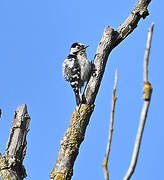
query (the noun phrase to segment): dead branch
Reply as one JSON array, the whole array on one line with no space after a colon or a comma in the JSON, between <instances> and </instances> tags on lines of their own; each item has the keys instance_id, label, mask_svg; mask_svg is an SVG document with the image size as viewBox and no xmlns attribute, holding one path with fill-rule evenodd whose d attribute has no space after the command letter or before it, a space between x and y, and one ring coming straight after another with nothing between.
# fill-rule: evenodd
<instances>
[{"instance_id":1,"label":"dead branch","mask_svg":"<svg viewBox=\"0 0 164 180\"><path fill-rule=\"evenodd\" d=\"M129 180L134 172L137 162L139 154L140 147L144 130L145 125L148 111L151 99L152 89L151 83L148 80L148 65L150 50L152 37L154 25L153 24L149 30L148 35L146 48L145 52L144 65L144 79L143 77L144 83L144 92L143 99L144 101L142 110L141 114L140 121L138 128L138 131L136 137L134 148L130 165L128 170L124 178L124 180Z\"/></svg>"},{"instance_id":2,"label":"dead branch","mask_svg":"<svg viewBox=\"0 0 164 180\"><path fill-rule=\"evenodd\" d=\"M116 69L115 76L115 81L113 90L112 103L111 116L110 120L109 133L108 141L107 146L105 157L103 162L103 166L104 170L105 180L109 180L109 176L108 163L109 157L111 146L113 131L114 119L115 107L117 98L116 96L116 92L118 77L118 72Z\"/></svg>"},{"instance_id":3,"label":"dead branch","mask_svg":"<svg viewBox=\"0 0 164 180\"><path fill-rule=\"evenodd\" d=\"M26 138L28 130L30 119L30 118L27 112L27 106L24 104L17 108L16 113L15 111L13 123L11 128L9 140L4 154L3 156L0 156L0 176L2 179L3 180L23 180L24 177L26 177L26 173L25 169L23 165L23 161L26 153L26 144L27 146Z\"/></svg>"}]
</instances>

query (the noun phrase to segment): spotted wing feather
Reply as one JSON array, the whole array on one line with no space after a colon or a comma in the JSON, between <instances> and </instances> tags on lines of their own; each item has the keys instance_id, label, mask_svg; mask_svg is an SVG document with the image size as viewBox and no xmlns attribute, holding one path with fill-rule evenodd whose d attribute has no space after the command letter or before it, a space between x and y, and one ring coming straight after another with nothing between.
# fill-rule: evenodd
<instances>
[{"instance_id":1,"label":"spotted wing feather","mask_svg":"<svg viewBox=\"0 0 164 180\"><path fill-rule=\"evenodd\" d=\"M80 80L81 74L80 74L81 72L80 67L76 57L77 56L71 55L70 54L64 62L63 65L63 75L66 80L69 81L72 88L75 94L77 106L81 103L81 78Z\"/></svg>"}]
</instances>

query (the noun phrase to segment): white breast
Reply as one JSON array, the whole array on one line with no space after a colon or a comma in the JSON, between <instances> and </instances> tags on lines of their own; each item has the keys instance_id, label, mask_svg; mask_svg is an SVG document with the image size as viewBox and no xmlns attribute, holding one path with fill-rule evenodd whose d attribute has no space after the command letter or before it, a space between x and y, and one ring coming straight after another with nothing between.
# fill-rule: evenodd
<instances>
[{"instance_id":1,"label":"white breast","mask_svg":"<svg viewBox=\"0 0 164 180\"><path fill-rule=\"evenodd\" d=\"M87 60L86 56L80 56L79 54L78 59L80 65L81 71L81 80L85 82L86 80L87 82L90 76L91 68L91 63Z\"/></svg>"}]
</instances>

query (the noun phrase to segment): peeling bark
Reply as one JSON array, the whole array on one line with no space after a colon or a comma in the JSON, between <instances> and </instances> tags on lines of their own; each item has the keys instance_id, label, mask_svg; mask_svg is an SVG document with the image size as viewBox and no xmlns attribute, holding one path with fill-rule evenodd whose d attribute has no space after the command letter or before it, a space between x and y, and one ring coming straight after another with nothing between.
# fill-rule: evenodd
<instances>
[{"instance_id":1,"label":"peeling bark","mask_svg":"<svg viewBox=\"0 0 164 180\"><path fill-rule=\"evenodd\" d=\"M21 105L16 111L14 115L14 118L10 133L9 141L8 142L4 155L0 155L0 176L2 179L3 180L23 180L26 175L26 171L23 165L23 161L26 153L26 144L27 146L26 138L28 131L29 124L30 122L30 118L27 112L27 106L25 105Z\"/></svg>"}]
</instances>

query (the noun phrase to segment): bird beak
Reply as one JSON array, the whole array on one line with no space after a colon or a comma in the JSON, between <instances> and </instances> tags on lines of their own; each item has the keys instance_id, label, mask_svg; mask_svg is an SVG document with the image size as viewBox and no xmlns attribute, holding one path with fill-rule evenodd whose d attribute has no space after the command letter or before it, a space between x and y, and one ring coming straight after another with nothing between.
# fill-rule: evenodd
<instances>
[{"instance_id":1,"label":"bird beak","mask_svg":"<svg viewBox=\"0 0 164 180\"><path fill-rule=\"evenodd\" d=\"M79 51L80 51L87 50L85 49L89 46L87 45L85 46L84 44Z\"/></svg>"}]
</instances>

